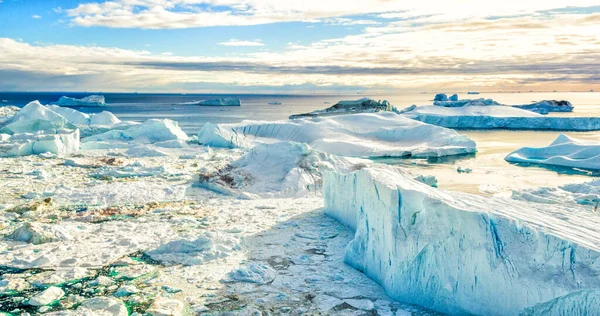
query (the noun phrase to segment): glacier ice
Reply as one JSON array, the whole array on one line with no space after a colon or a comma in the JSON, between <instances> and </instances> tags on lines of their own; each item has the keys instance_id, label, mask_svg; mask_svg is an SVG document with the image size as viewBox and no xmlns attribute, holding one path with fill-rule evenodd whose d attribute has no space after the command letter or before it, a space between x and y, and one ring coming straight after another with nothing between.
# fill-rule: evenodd
<instances>
[{"instance_id":1,"label":"glacier ice","mask_svg":"<svg viewBox=\"0 0 600 316\"><path fill-rule=\"evenodd\" d=\"M592 170L600 170L600 142L579 140L568 136L564 134L560 134L549 146L538 148L526 147L516 150L505 157L505 161L516 163L528 163L555 166L576 168Z\"/></svg>"},{"instance_id":2,"label":"glacier ice","mask_svg":"<svg viewBox=\"0 0 600 316\"><path fill-rule=\"evenodd\" d=\"M80 99L64 96L60 97L59 101L55 103L60 106L105 106L105 97L102 95L91 95Z\"/></svg>"},{"instance_id":3,"label":"glacier ice","mask_svg":"<svg viewBox=\"0 0 600 316\"><path fill-rule=\"evenodd\" d=\"M476 143L452 130L422 123L391 112L379 112L337 116L297 119L293 120L269 122L261 121L246 121L235 124L206 124L200 132L198 138L200 143L208 146L234 148L247 146L252 147L258 142L272 142L279 140L307 143L313 149L342 156L361 157L383 157L387 156L400 157L404 156L423 157L436 157L472 153L476 151Z\"/></svg>"},{"instance_id":4,"label":"glacier ice","mask_svg":"<svg viewBox=\"0 0 600 316\"><path fill-rule=\"evenodd\" d=\"M458 129L502 129L525 130L552 130L575 131L585 131L600 130L600 118L596 117L569 117L545 116L540 114L510 106L475 106L453 107L429 106L418 106L414 110L403 113L404 116L426 123L449 128Z\"/></svg>"},{"instance_id":5,"label":"glacier ice","mask_svg":"<svg viewBox=\"0 0 600 316\"><path fill-rule=\"evenodd\" d=\"M524 202L506 198L492 198L435 189L390 170L369 168L348 174L329 172L325 174L323 191L327 213L355 230L355 236L346 249L345 261L381 284L393 299L424 306L449 314L515 315L527 311L544 311L555 314L568 310L568 301L559 298L588 290L600 289L600 233L597 229L600 219L588 209L577 205L563 204L553 205ZM600 314L600 305L596 304L597 295L578 295L578 305L589 314ZM537 305L558 300L564 303Z\"/></svg>"},{"instance_id":6,"label":"glacier ice","mask_svg":"<svg viewBox=\"0 0 600 316\"><path fill-rule=\"evenodd\" d=\"M568 101L563 100L559 101L555 100L542 100L544 101L534 102L530 104L520 105L511 105L514 107L523 109L531 111L542 114L546 114L550 112L572 112L574 108L572 104Z\"/></svg>"},{"instance_id":7,"label":"glacier ice","mask_svg":"<svg viewBox=\"0 0 600 316\"><path fill-rule=\"evenodd\" d=\"M368 113L384 111L393 111L393 108L388 101L377 101L367 98L363 98L358 100L341 101L330 107L322 110L317 110L312 112L292 115L288 118L293 119L308 117L313 117L331 115L351 114L362 113Z\"/></svg>"}]
</instances>

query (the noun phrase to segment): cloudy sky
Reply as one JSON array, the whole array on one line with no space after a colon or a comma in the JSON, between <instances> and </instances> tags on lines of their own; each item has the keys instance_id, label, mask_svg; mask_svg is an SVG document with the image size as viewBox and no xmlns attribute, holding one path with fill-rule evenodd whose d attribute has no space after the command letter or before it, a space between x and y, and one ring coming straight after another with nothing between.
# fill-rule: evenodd
<instances>
[{"instance_id":1,"label":"cloudy sky","mask_svg":"<svg viewBox=\"0 0 600 316\"><path fill-rule=\"evenodd\" d=\"M442 89L492 91L537 90L600 90L600 6L597 0L512 0L496 1L466 0L115 0L0 0L0 90L118 91L304 93L349 92L404 92Z\"/></svg>"}]
</instances>

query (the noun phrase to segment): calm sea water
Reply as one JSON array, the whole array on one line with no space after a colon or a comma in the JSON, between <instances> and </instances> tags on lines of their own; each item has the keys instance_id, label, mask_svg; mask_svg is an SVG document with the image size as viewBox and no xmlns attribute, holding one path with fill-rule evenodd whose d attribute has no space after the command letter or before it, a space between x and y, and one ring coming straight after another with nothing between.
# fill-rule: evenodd
<instances>
[{"instance_id":1,"label":"calm sea water","mask_svg":"<svg viewBox=\"0 0 600 316\"><path fill-rule=\"evenodd\" d=\"M504 191L504 188L529 187L544 185L557 185L568 182L589 180L589 174L562 170L550 170L545 168L516 166L506 163L503 158L506 154L525 146L539 147L549 145L561 132L495 131L460 131L478 143L478 151L476 155L436 162L419 160L393 159L384 161L391 164L401 164L420 173L436 175L442 187L471 192L488 192L492 194ZM341 100L359 99L364 95L234 95L242 100L242 107L205 107L190 105L178 105L178 103L188 102L232 95L205 94L138 94L104 93L107 103L105 107L84 107L76 109L89 113L109 110L123 120L143 121L149 118L167 118L177 120L187 134L193 135L198 133L204 123L232 123L244 120L279 120L286 119L292 114L302 113L325 108ZM571 113L552 114L561 116L600 116L600 93L592 92L563 92L537 93L483 93L476 95L458 94L462 98L491 98L503 104L523 104L546 99L569 100L575 107L575 111ZM90 93L0 93L0 104L22 106L33 100L38 100L43 104L55 102L63 95L80 98ZM434 94L415 93L390 95L367 95L371 98L389 101L398 108L404 108L413 104L422 105L430 104ZM580 138L600 141L600 132L570 133L568 135ZM474 173L457 175L456 170L457 165L473 168ZM281 105L269 105L275 101L281 102Z\"/></svg>"}]
</instances>

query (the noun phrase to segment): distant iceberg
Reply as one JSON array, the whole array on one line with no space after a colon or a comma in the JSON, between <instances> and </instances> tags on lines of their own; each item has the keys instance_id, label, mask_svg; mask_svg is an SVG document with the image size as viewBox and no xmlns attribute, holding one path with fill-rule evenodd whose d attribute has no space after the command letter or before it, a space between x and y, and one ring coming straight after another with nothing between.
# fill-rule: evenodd
<instances>
[{"instance_id":1,"label":"distant iceberg","mask_svg":"<svg viewBox=\"0 0 600 316\"><path fill-rule=\"evenodd\" d=\"M190 104L204 106L241 106L241 100L238 98L231 97L227 97L225 98L218 98L192 102L184 103L186 104Z\"/></svg>"},{"instance_id":2,"label":"distant iceberg","mask_svg":"<svg viewBox=\"0 0 600 316\"><path fill-rule=\"evenodd\" d=\"M383 157L387 156L398 157L409 156L425 158L472 153L476 151L476 145L472 140L452 130L422 123L391 112L381 112L377 113L363 113L351 115L343 115L269 122L261 121L246 121L235 124L205 124L197 138L202 145L231 148L241 147L250 148L259 143L267 143L276 140L294 141L310 145L313 149L342 156L357 157Z\"/></svg>"},{"instance_id":3,"label":"distant iceberg","mask_svg":"<svg viewBox=\"0 0 600 316\"><path fill-rule=\"evenodd\" d=\"M574 107L569 101L563 100L559 101L555 100L542 100L544 101L535 102L530 104L522 105L513 105L513 107L519 108L531 111L542 114L546 114L550 112L573 112Z\"/></svg>"},{"instance_id":4,"label":"distant iceberg","mask_svg":"<svg viewBox=\"0 0 600 316\"><path fill-rule=\"evenodd\" d=\"M561 134L547 147L537 148L525 147L517 150L509 154L504 160L515 163L528 163L555 166L578 168L592 170L600 170L600 142L586 141L580 140Z\"/></svg>"},{"instance_id":5,"label":"distant iceberg","mask_svg":"<svg viewBox=\"0 0 600 316\"><path fill-rule=\"evenodd\" d=\"M271 101L273 102L268 102L269 105L281 105L282 103L278 101Z\"/></svg>"},{"instance_id":6,"label":"distant iceberg","mask_svg":"<svg viewBox=\"0 0 600 316\"><path fill-rule=\"evenodd\" d=\"M313 117L329 115L347 114L364 113L370 113L384 111L392 111L393 108L388 101L377 101L367 98L363 98L358 100L344 101L340 101L334 105L328 108L307 113L291 115L289 119L295 119L305 117Z\"/></svg>"},{"instance_id":7,"label":"distant iceberg","mask_svg":"<svg viewBox=\"0 0 600 316\"><path fill-rule=\"evenodd\" d=\"M467 94L472 95L477 95L481 93L474 91L470 91L468 92L467 93Z\"/></svg>"},{"instance_id":8,"label":"distant iceberg","mask_svg":"<svg viewBox=\"0 0 600 316\"><path fill-rule=\"evenodd\" d=\"M548 315L600 315L600 280L597 276L600 253L600 235L597 230L598 220L590 208L571 203L545 204L519 201L507 198L488 197L436 189L389 169L368 168L349 174L326 172L324 179L325 212L355 230L354 238L346 247L345 262L362 272L380 284L391 298L404 302L423 306L452 315L519 315L525 312Z\"/></svg>"},{"instance_id":9,"label":"distant iceberg","mask_svg":"<svg viewBox=\"0 0 600 316\"><path fill-rule=\"evenodd\" d=\"M574 131L587 131L600 130L600 118L596 117L550 117L542 115L538 113L509 106L473 106L453 107L431 106L419 106L410 111L401 114L422 122L454 129L501 129L524 130L551 130Z\"/></svg>"},{"instance_id":10,"label":"distant iceberg","mask_svg":"<svg viewBox=\"0 0 600 316\"><path fill-rule=\"evenodd\" d=\"M105 106L105 97L102 95L91 95L80 99L64 96L60 97L60 98L56 105L63 106Z\"/></svg>"}]
</instances>

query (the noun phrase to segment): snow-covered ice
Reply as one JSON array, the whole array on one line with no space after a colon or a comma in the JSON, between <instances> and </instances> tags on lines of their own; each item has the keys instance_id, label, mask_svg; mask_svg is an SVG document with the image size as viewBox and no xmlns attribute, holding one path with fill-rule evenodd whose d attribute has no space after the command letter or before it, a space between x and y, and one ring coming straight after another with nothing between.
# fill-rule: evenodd
<instances>
[{"instance_id":1,"label":"snow-covered ice","mask_svg":"<svg viewBox=\"0 0 600 316\"><path fill-rule=\"evenodd\" d=\"M313 149L342 156L357 157L382 157L387 156L400 157L404 156L423 157L437 157L472 153L476 151L476 146L474 142L452 130L422 123L391 112L381 112L327 117L308 118L283 121L268 122L260 121L246 121L236 124L206 124L200 132L198 138L200 143L207 146L231 148L242 147L252 147L258 142L273 142L279 140L283 140L307 143Z\"/></svg>"},{"instance_id":2,"label":"snow-covered ice","mask_svg":"<svg viewBox=\"0 0 600 316\"><path fill-rule=\"evenodd\" d=\"M290 115L289 119L294 119L308 117L313 117L333 115L364 113L370 113L384 111L393 111L393 108L389 102L385 100L381 101L377 101L367 98L361 98L363 99L356 100L340 101L334 105L328 108L307 113Z\"/></svg>"},{"instance_id":3,"label":"snow-covered ice","mask_svg":"<svg viewBox=\"0 0 600 316\"><path fill-rule=\"evenodd\" d=\"M600 218L587 207L565 203L553 205L525 202L503 198L490 198L462 193L438 190L387 169L364 169L350 174L327 173L324 179L324 194L327 213L355 230L355 237L346 250L345 261L381 284L390 296L402 301L428 307L450 314L482 314L489 315L518 314L527 311L543 310L548 313L561 314L569 300L563 297L576 296L582 309L591 314L600 313L600 308L594 295L577 295L581 291L597 291L600 286L598 260L600 256L600 234L597 230Z\"/></svg>"},{"instance_id":4,"label":"snow-covered ice","mask_svg":"<svg viewBox=\"0 0 600 316\"><path fill-rule=\"evenodd\" d=\"M600 130L600 117L569 117L547 116L530 111L508 106L474 106L452 107L430 106L418 106L414 110L401 114L414 119L423 122L439 126L456 129L503 129L526 130L552 130L575 131L587 131Z\"/></svg>"},{"instance_id":5,"label":"snow-covered ice","mask_svg":"<svg viewBox=\"0 0 600 316\"><path fill-rule=\"evenodd\" d=\"M549 146L540 148L525 147L517 150L509 154L504 160L515 163L527 163L544 165L585 169L592 170L600 170L600 142L579 140L568 136L564 134L560 134Z\"/></svg>"},{"instance_id":6,"label":"snow-covered ice","mask_svg":"<svg viewBox=\"0 0 600 316\"><path fill-rule=\"evenodd\" d=\"M79 99L70 97L62 96L56 104L60 106L105 106L105 97L102 95L90 95Z\"/></svg>"}]
</instances>

